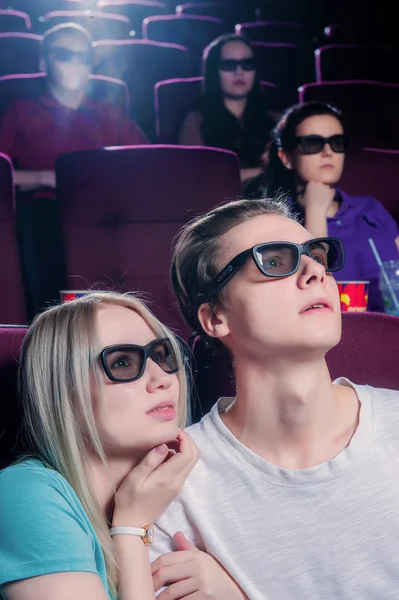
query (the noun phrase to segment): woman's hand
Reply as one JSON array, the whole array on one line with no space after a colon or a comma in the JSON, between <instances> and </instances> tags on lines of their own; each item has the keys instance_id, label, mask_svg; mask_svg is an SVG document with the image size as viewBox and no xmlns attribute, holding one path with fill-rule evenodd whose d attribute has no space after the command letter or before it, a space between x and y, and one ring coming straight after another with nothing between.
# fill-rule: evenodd
<instances>
[{"instance_id":1,"label":"woman's hand","mask_svg":"<svg viewBox=\"0 0 399 600\"><path fill-rule=\"evenodd\" d=\"M298 195L299 204L304 208L307 213L308 210L317 211L325 216L326 216L334 200L335 194L335 189L326 184L320 182L310 181L306 185L302 193Z\"/></svg>"},{"instance_id":2,"label":"woman's hand","mask_svg":"<svg viewBox=\"0 0 399 600\"><path fill-rule=\"evenodd\" d=\"M169 586L157 596L157 600L248 600L238 585L221 565L212 557L194 547L185 537L182 532L175 534L174 538L178 551L162 555L152 563L152 569L154 588L156 592L164 586Z\"/></svg>"},{"instance_id":3,"label":"woman's hand","mask_svg":"<svg viewBox=\"0 0 399 600\"><path fill-rule=\"evenodd\" d=\"M320 182L309 181L302 194L298 194L298 201L304 210L305 214L305 227L310 233L316 237L324 237L328 236L327 216L333 205L335 194L335 190L330 186Z\"/></svg>"},{"instance_id":4,"label":"woman's hand","mask_svg":"<svg viewBox=\"0 0 399 600\"><path fill-rule=\"evenodd\" d=\"M176 452L171 454L167 445L163 444L151 450L145 457L125 478L118 489L115 496L115 507L113 517L112 526L126 526L141 527L146 524L154 523L179 493L188 475L196 463L200 454L196 445L187 433L180 430L177 439Z\"/></svg>"}]
</instances>

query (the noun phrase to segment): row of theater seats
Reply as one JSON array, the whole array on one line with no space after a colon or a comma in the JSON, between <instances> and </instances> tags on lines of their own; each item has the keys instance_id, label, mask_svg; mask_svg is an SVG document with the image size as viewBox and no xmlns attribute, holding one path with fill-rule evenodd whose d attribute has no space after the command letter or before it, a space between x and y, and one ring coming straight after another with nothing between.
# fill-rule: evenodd
<instances>
[{"instance_id":1,"label":"row of theater seats","mask_svg":"<svg viewBox=\"0 0 399 600\"><path fill-rule=\"evenodd\" d=\"M31 25L34 29L42 27L43 17L54 10L83 10L88 9L105 13L118 14L129 18L132 25L137 27L141 17L171 13L186 14L196 14L215 17L230 25L242 21L260 20L310 23L314 29L326 26L330 23L339 23L340 29L343 19L346 24L356 23L361 20L361 24L355 27L357 35L361 38L363 33L358 30L364 28L364 11L357 11L353 1L350 5L344 0L336 0L323 6L323 11L319 10L318 0L303 0L299 3L291 0L247 0L243 2L239 0L196 0L189 2L180 2L176 0L0 0L0 8L14 10L27 13L31 20ZM368 23L373 23L374 30L377 22L378 6L369 6L367 17ZM330 35L338 36L337 41L341 41L342 33L338 34L335 30ZM388 13L385 9L384 16ZM383 38L386 39L386 31Z\"/></svg>"},{"instance_id":2,"label":"row of theater seats","mask_svg":"<svg viewBox=\"0 0 399 600\"><path fill-rule=\"evenodd\" d=\"M391 350L397 343L399 335L399 318L387 315L374 313L343 313L343 333L341 343L327 354L327 361L333 381L336 377L345 376L356 382L382 388L399 389L399 371L397 367L397 355ZM0 387L2 391L0 402L0 469L6 465L11 458L20 424L20 417L16 395L16 379L20 350L27 328L22 327L0 326ZM198 421L211 407L218 397L234 394L234 386L224 364L196 339L193 344L193 372L196 385L191 396L191 415L194 422Z\"/></svg>"},{"instance_id":3,"label":"row of theater seats","mask_svg":"<svg viewBox=\"0 0 399 600\"><path fill-rule=\"evenodd\" d=\"M173 14L168 14L167 4L157 0L99 0L96 9L87 14L79 0L67 0L61 8L53 9L58 3L52 4L52 10L44 13L36 20L30 13L8 8L0 8L0 32L29 32L42 33L54 22L70 15L84 26L90 28L95 39L101 39L104 35L118 39L131 36L140 37L144 31L148 32L148 22L143 26L143 22L146 18L167 16L169 20L176 20L176 16L185 17L192 15L218 20L220 28L231 30L234 26L237 34L242 34L254 41L303 43L313 38L319 44L324 39L325 43L361 43L388 44L398 45L395 37L391 38L387 30L375 25L371 26L364 23L338 23L315 27L309 23L292 21L288 16L282 21L272 20L268 14L268 21L262 17L262 10L242 4L238 7L219 2L191 2L179 4Z\"/></svg>"},{"instance_id":4,"label":"row of theater seats","mask_svg":"<svg viewBox=\"0 0 399 600\"><path fill-rule=\"evenodd\" d=\"M241 188L237 156L230 152L216 149L160 145L153 146L107 149L61 155L56 164L57 190L61 211L66 269L63 289L112 289L124 291L136 290L147 294L157 315L186 338L191 333L184 329L167 282L173 238L183 224L197 214L204 213L225 199L234 199L240 196ZM0 288L0 323L25 323L27 317L16 233L14 197L11 163L7 157L0 156ZM397 199L399 164L399 152L365 149L348 154L348 162L342 184L348 193L375 195L399 222L399 210Z\"/></svg>"},{"instance_id":5,"label":"row of theater seats","mask_svg":"<svg viewBox=\"0 0 399 600\"><path fill-rule=\"evenodd\" d=\"M306 84L300 87L295 102L318 101L332 103L339 107L344 113L353 143L358 146L374 146L384 148L399 149L399 84L394 84L368 81L345 80L330 82L317 82ZM202 77L195 78L180 78L157 82L154 88L154 93L156 128L156 138L159 143L175 143L177 132L185 115L199 100ZM271 110L280 109L281 105L278 87L268 82L262 82L266 108Z\"/></svg>"},{"instance_id":6,"label":"row of theater seats","mask_svg":"<svg viewBox=\"0 0 399 600\"><path fill-rule=\"evenodd\" d=\"M324 81L339 79L372 79L389 82L399 82L398 71L392 68L399 56L399 48L369 44L330 44L318 47L314 50L310 47L304 51L301 45L283 37L278 41L253 40L254 51L258 59L261 78L278 84L293 85L315 80ZM193 15L186 17L176 17L154 18L145 23L143 40L133 40L126 37L121 39L110 34L106 40L97 40L94 44L94 60L96 69L104 69L104 60L115 62L114 69L120 69L122 58L118 55L120 46L126 45L132 48L145 41L176 45L182 50L188 51L191 58L186 68L182 66L179 75L185 76L189 67L192 76L199 74L201 56L204 48L214 39L224 32L214 20ZM0 50L3 58L0 67L0 75L22 72L37 72L39 61L41 36L30 33L9 32L0 34ZM170 55L164 62L171 63L170 46L166 46L164 53ZM71 17L71 21L77 20Z\"/></svg>"},{"instance_id":7,"label":"row of theater seats","mask_svg":"<svg viewBox=\"0 0 399 600\"><path fill-rule=\"evenodd\" d=\"M241 190L238 161L233 153L214 149L167 146L125 147L62 155L56 165L58 199L61 207L67 276L63 289L86 289L94 285L101 289L134 290L148 293L156 312L165 322L181 331L181 324L167 282L171 246L173 238L182 225L196 214L207 211L224 199L239 197ZM26 323L27 315L16 233L14 195L11 163L7 157L0 155L0 288L0 323Z\"/></svg>"},{"instance_id":8,"label":"row of theater seats","mask_svg":"<svg viewBox=\"0 0 399 600\"><path fill-rule=\"evenodd\" d=\"M210 16L187 14L181 11L189 6L183 5L176 8L179 14L155 16L143 19L143 39L132 39L128 34L132 32L129 17L121 14L89 13L82 11L53 11L42 17L48 26L68 20L79 22L88 28L95 38L106 36L106 40L100 39L94 42L94 72L98 75L126 81L130 93L129 112L152 140L173 142L172 136L155 136L153 87L161 81L157 89L165 91L161 84L172 79L198 77L200 73L201 57L204 47L229 28L220 19ZM312 26L307 23L260 21L235 25L237 35L244 34L252 39L259 64L258 69L260 77L268 87L265 105L266 109L279 110L297 101L297 88L315 81L374 81L388 83L399 83L398 70L391 67L398 62L399 48L369 44L330 44L314 49L321 42L313 34ZM7 75L38 73L41 36L31 33L0 33L0 85ZM343 39L349 39L351 33L372 41L379 39L379 28L360 24L351 28L332 25L325 29L329 39L337 38L337 31L344 32ZM137 11L138 7L155 10L160 2L153 0L102 0L103 8ZM222 3L198 3L204 12L217 8L221 11ZM7 89L2 88L3 104L7 101ZM174 121L168 126L175 136L176 126ZM0 17L7 18L6 8ZM384 106L384 112L386 103L379 103L375 107ZM194 94L187 93L187 99L191 99ZM155 104L163 102L156 96ZM335 101L334 94L327 99ZM188 111L192 107L186 102ZM190 91L187 84L184 91Z\"/></svg>"},{"instance_id":9,"label":"row of theater seats","mask_svg":"<svg viewBox=\"0 0 399 600\"><path fill-rule=\"evenodd\" d=\"M185 116L197 103L200 96L202 77L171 78L159 81L159 74L156 61L153 61L142 79L139 87L135 86L133 77L130 81L130 86L124 81L104 75L92 75L88 92L89 96L121 107L136 120L152 140L157 143L176 143L178 130ZM399 84L355 80L351 81L317 82L302 85L294 101L304 102L310 100L332 102L342 109L347 119L352 139L356 145L398 149L399 127L398 107L399 103ZM0 114L17 99L38 96L44 89L45 73L40 73L0 76ZM272 83L263 81L262 86L264 91L265 109L278 110L283 107L278 87Z\"/></svg>"},{"instance_id":10,"label":"row of theater seats","mask_svg":"<svg viewBox=\"0 0 399 600\"><path fill-rule=\"evenodd\" d=\"M42 14L37 18L37 13L26 12L9 8L0 8L0 29L4 31L32 31L40 34L50 25L63 17L67 13L80 20L82 25L90 27L95 38L102 37L109 33L108 37L124 38L130 36L136 36L140 37L143 20L149 17L173 14L178 15L201 15L215 19L223 27L232 28L237 22L254 20L260 12L243 5L236 9L228 4L224 5L217 3L189 3L181 4L171 11L165 3L157 0L140 0L129 3L110 0L99 0L98 4L92 4L92 10L86 11L83 3L72 2L64 3L60 10L55 1L50 10Z\"/></svg>"}]
</instances>

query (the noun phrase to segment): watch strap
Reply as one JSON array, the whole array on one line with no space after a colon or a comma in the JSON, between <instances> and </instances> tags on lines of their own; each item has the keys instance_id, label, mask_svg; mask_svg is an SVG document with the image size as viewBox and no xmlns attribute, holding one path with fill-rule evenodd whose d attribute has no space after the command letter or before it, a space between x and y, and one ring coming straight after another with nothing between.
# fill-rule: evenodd
<instances>
[{"instance_id":1,"label":"watch strap","mask_svg":"<svg viewBox=\"0 0 399 600\"><path fill-rule=\"evenodd\" d=\"M118 526L120 527L111 527L110 532L111 536L118 535L134 535L138 536L143 537L146 535L146 530L145 528L141 528L122 526Z\"/></svg>"},{"instance_id":2,"label":"watch strap","mask_svg":"<svg viewBox=\"0 0 399 600\"><path fill-rule=\"evenodd\" d=\"M140 536L146 546L150 545L153 541L154 537L154 528L149 524L141 528L123 526L115 527L111 527L110 532L111 538L115 535L133 535Z\"/></svg>"}]
</instances>

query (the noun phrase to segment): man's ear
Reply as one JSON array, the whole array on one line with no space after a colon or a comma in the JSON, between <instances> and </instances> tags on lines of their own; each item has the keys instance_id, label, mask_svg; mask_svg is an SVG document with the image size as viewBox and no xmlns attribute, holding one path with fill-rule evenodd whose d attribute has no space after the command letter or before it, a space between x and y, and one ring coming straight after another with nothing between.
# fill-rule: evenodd
<instances>
[{"instance_id":1,"label":"man's ear","mask_svg":"<svg viewBox=\"0 0 399 600\"><path fill-rule=\"evenodd\" d=\"M218 339L226 337L230 332L225 315L220 311L214 311L208 303L203 303L198 310L198 319L204 332L210 337Z\"/></svg>"},{"instance_id":2,"label":"man's ear","mask_svg":"<svg viewBox=\"0 0 399 600\"><path fill-rule=\"evenodd\" d=\"M291 155L282 149L280 148L278 151L278 155L281 161L284 166L285 167L290 170L292 169Z\"/></svg>"}]
</instances>

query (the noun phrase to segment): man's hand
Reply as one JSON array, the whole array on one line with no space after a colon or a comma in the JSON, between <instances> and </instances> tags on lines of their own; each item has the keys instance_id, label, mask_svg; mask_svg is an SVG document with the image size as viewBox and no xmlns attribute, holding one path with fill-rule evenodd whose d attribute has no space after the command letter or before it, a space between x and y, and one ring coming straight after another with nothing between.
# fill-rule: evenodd
<instances>
[{"instance_id":1,"label":"man's hand","mask_svg":"<svg viewBox=\"0 0 399 600\"><path fill-rule=\"evenodd\" d=\"M157 598L157 600L248 600L246 596L220 563L209 555L199 550L186 539L183 533L179 532L173 537L178 551L162 555L152 563L152 569L154 588L156 592L164 586L169 586Z\"/></svg>"}]
</instances>

